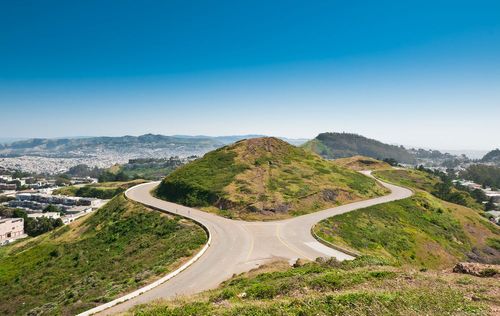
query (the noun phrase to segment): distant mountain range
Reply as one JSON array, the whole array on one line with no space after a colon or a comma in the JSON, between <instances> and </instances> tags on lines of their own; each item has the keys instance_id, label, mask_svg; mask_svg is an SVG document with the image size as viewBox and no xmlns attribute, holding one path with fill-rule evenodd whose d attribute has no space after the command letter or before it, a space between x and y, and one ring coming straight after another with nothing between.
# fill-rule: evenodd
<instances>
[{"instance_id":1,"label":"distant mountain range","mask_svg":"<svg viewBox=\"0 0 500 316\"><path fill-rule=\"evenodd\" d=\"M4 142L0 142L0 157L34 156L63 158L104 157L111 161L125 161L135 158L162 158L174 156L185 157L196 155L202 155L210 151L241 140L264 137L265 135L256 134L223 136L187 135L174 135L170 136L149 134L139 136L95 137L40 138L17 140L13 138L2 138ZM346 133L322 133L312 140L302 139L279 138L289 143L312 151L328 159L333 159L349 157L360 155L378 159L390 158L402 163L412 164L421 163L427 164L431 162L438 166L447 161L464 159L460 156L441 152L436 150L408 149L402 146L391 145L356 134ZM496 149L485 155L481 162L500 165L500 150Z\"/></svg>"},{"instance_id":2,"label":"distant mountain range","mask_svg":"<svg viewBox=\"0 0 500 316\"><path fill-rule=\"evenodd\" d=\"M401 163L413 164L416 163L416 157L410 153L402 146L389 145L373 139L370 139L360 135L348 133L321 133L316 138L305 143L301 146L314 152L325 158L332 159L342 158L360 155L377 159L394 159Z\"/></svg>"},{"instance_id":3,"label":"distant mountain range","mask_svg":"<svg viewBox=\"0 0 500 316\"><path fill-rule=\"evenodd\" d=\"M148 134L140 136L104 137L76 138L52 139L32 139L14 142L0 147L0 156L15 156L24 155L56 157L73 157L92 156L102 154L123 154L128 155L141 153L145 156L180 155L185 155L200 154L219 147L223 145L221 142L211 138L196 137L192 138Z\"/></svg>"},{"instance_id":4,"label":"distant mountain range","mask_svg":"<svg viewBox=\"0 0 500 316\"><path fill-rule=\"evenodd\" d=\"M0 157L12 157L25 155L34 156L70 158L109 155L124 155L131 158L136 157L161 157L201 155L212 150L243 139L261 137L260 135L245 135L223 136L212 137L210 136L193 136L177 135L171 136L148 134L138 136L100 137L61 138L53 139L39 138L16 141L6 144L0 144ZM307 140L284 139L293 144L300 144Z\"/></svg>"}]
</instances>

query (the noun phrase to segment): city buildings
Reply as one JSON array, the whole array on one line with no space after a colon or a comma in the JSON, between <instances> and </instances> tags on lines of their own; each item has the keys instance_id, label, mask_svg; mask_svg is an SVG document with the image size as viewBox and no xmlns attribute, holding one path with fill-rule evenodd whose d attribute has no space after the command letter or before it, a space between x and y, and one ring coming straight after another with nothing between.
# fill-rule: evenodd
<instances>
[{"instance_id":1,"label":"city buildings","mask_svg":"<svg viewBox=\"0 0 500 316\"><path fill-rule=\"evenodd\" d=\"M9 206L12 207L23 208L29 211L40 211L44 209L49 205L54 205L59 207L64 212L79 212L83 209L77 207L83 206L84 207L96 208L101 205L101 200L97 199L51 195L39 193L16 193L16 199L9 202Z\"/></svg>"},{"instance_id":2,"label":"city buildings","mask_svg":"<svg viewBox=\"0 0 500 316\"><path fill-rule=\"evenodd\" d=\"M17 187L16 184L0 183L0 190L5 191L11 191L16 190Z\"/></svg>"},{"instance_id":3,"label":"city buildings","mask_svg":"<svg viewBox=\"0 0 500 316\"><path fill-rule=\"evenodd\" d=\"M8 202L9 207L24 209L28 214L28 218L39 218L44 217L54 219L60 218L64 224L70 223L102 206L105 201L99 199L64 196L44 194L35 192L22 192L17 194L14 200ZM58 208L61 212L43 212L47 206L52 205Z\"/></svg>"},{"instance_id":4,"label":"city buildings","mask_svg":"<svg viewBox=\"0 0 500 316\"><path fill-rule=\"evenodd\" d=\"M30 218L39 218L44 217L53 219L57 219L61 217L59 213L57 212L46 212L42 213L32 213L27 215L29 219Z\"/></svg>"}]
</instances>

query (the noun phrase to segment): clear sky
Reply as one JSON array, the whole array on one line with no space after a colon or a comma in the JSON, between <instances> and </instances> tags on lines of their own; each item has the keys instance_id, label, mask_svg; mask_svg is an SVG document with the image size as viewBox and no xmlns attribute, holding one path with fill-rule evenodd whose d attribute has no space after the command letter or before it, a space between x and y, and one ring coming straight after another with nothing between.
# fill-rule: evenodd
<instances>
[{"instance_id":1,"label":"clear sky","mask_svg":"<svg viewBox=\"0 0 500 316\"><path fill-rule=\"evenodd\" d=\"M500 1L292 1L184 1L128 1L124 0L46 1L0 0L0 137L45 137L141 134L146 133L206 135L261 134L299 138L308 138L325 131L343 131L354 132L390 143L446 149L489 149L500 146Z\"/></svg>"}]
</instances>

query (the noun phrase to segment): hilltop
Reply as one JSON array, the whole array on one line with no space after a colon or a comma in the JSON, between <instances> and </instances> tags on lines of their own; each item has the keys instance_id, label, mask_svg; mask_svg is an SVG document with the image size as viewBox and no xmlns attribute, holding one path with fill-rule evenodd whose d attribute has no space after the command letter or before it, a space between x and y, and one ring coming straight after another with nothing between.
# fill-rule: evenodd
<instances>
[{"instance_id":1,"label":"hilltop","mask_svg":"<svg viewBox=\"0 0 500 316\"><path fill-rule=\"evenodd\" d=\"M159 277L174 269L197 251L206 241L206 234L202 228L190 221L151 210L139 204L128 200L121 193L99 210L70 224L35 238L31 238L0 248L0 315L73 315L109 301L135 289L150 283Z\"/></svg>"},{"instance_id":2,"label":"hilltop","mask_svg":"<svg viewBox=\"0 0 500 316\"><path fill-rule=\"evenodd\" d=\"M277 138L266 137L243 140L208 153L204 156L176 170L165 178L157 190L158 197L181 204L203 208L209 211L214 211L225 216L249 219L282 218L298 215L357 200L374 197L387 193L374 180L297 147L291 145Z\"/></svg>"},{"instance_id":3,"label":"hilltop","mask_svg":"<svg viewBox=\"0 0 500 316\"><path fill-rule=\"evenodd\" d=\"M387 163L373 158L361 156L354 156L351 157L335 159L334 162L339 165L348 168L348 169L360 171L365 170L372 170L389 169L392 167Z\"/></svg>"},{"instance_id":4,"label":"hilltop","mask_svg":"<svg viewBox=\"0 0 500 316\"><path fill-rule=\"evenodd\" d=\"M360 155L382 160L383 159L394 159L398 162L412 164L416 162L415 157L407 151L404 147L386 144L376 140L367 138L360 135L348 133L321 133L314 139L302 145L303 148L314 152L328 159L333 159L342 158Z\"/></svg>"},{"instance_id":5,"label":"hilltop","mask_svg":"<svg viewBox=\"0 0 500 316\"><path fill-rule=\"evenodd\" d=\"M491 163L500 165L500 149L496 149L487 153L481 160L481 162L487 163Z\"/></svg>"}]
</instances>

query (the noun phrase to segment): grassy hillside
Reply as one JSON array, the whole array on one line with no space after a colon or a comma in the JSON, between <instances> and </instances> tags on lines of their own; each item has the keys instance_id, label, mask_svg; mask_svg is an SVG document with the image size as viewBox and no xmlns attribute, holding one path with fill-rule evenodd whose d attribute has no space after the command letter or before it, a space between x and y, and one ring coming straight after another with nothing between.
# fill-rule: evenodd
<instances>
[{"instance_id":1,"label":"grassy hillside","mask_svg":"<svg viewBox=\"0 0 500 316\"><path fill-rule=\"evenodd\" d=\"M252 272L238 276L226 282L218 289L194 297L172 302L159 302L136 308L130 314L144 316L162 315L166 316L209 315L246 315L250 316L279 315L432 315L487 315L500 306L500 302L495 292L495 278L470 277L446 272L419 272L390 266L379 259L365 257L341 263L333 261L310 263L292 268L285 264L275 263Z\"/></svg>"},{"instance_id":2,"label":"grassy hillside","mask_svg":"<svg viewBox=\"0 0 500 316\"><path fill-rule=\"evenodd\" d=\"M335 159L360 155L382 160L383 159L394 159L401 163L416 163L415 157L402 147L385 144L376 140L370 139L359 135L347 133L322 133L312 140L302 145L303 148L316 153L327 159Z\"/></svg>"},{"instance_id":3,"label":"grassy hillside","mask_svg":"<svg viewBox=\"0 0 500 316\"><path fill-rule=\"evenodd\" d=\"M416 194L411 198L366 208L330 218L319 223L314 229L319 236L335 244L356 250L362 253L382 256L398 263L430 268L449 266L461 260L468 260L500 263L500 249L498 245L500 238L500 228L494 225L481 216L482 211L443 201L430 194L441 180L437 177L421 171L408 169L399 170L379 170L373 174L385 181L415 189ZM473 201L468 202L474 206L477 202Z\"/></svg>"},{"instance_id":4,"label":"grassy hillside","mask_svg":"<svg viewBox=\"0 0 500 316\"><path fill-rule=\"evenodd\" d=\"M349 169L358 171L367 170L376 170L391 169L391 166L387 163L373 158L361 156L355 156L351 157L335 159L334 162L338 165L345 167Z\"/></svg>"},{"instance_id":5,"label":"grassy hillside","mask_svg":"<svg viewBox=\"0 0 500 316\"><path fill-rule=\"evenodd\" d=\"M207 210L217 212L224 216L249 219L273 219L298 215L349 202L381 195L387 192L373 180L358 173L322 159L318 156L296 147L276 138L256 138L235 143L208 153L203 157L176 170L163 180L157 191L157 195L161 198L190 206L201 207Z\"/></svg>"},{"instance_id":6,"label":"grassy hillside","mask_svg":"<svg viewBox=\"0 0 500 316\"><path fill-rule=\"evenodd\" d=\"M457 189L456 187L452 186L450 180L447 180L449 185L446 185L441 178L433 174L423 171L412 169L394 169L390 170L377 170L372 174L385 181L411 188L425 191L432 194L441 199L471 208L483 213L484 206L473 197L470 192ZM446 190L442 188L447 188Z\"/></svg>"},{"instance_id":7,"label":"grassy hillside","mask_svg":"<svg viewBox=\"0 0 500 316\"><path fill-rule=\"evenodd\" d=\"M61 188L54 191L53 194L58 195L85 197L91 198L110 199L116 196L125 191L129 188L146 181L142 180L134 180L132 181L127 181L107 182L92 184L81 186L70 186Z\"/></svg>"},{"instance_id":8,"label":"grassy hillside","mask_svg":"<svg viewBox=\"0 0 500 316\"><path fill-rule=\"evenodd\" d=\"M49 233L8 246L0 248L0 314L5 315L21 314L42 315L62 314L72 315L108 301L148 283L172 270L196 252L206 241L206 234L199 226L177 217L171 217L148 209L139 204L126 200L122 194L112 200L104 207L87 217Z\"/></svg>"},{"instance_id":9,"label":"grassy hillside","mask_svg":"<svg viewBox=\"0 0 500 316\"><path fill-rule=\"evenodd\" d=\"M316 234L329 242L367 254L380 256L390 259L399 264L407 264L419 267L432 268L448 267L459 261L468 260L487 262L500 263L500 249L491 247L500 240L500 228L489 222L472 209L442 201L425 192L419 191L411 198L374 206L333 217L319 223L313 228Z\"/></svg>"}]
</instances>

